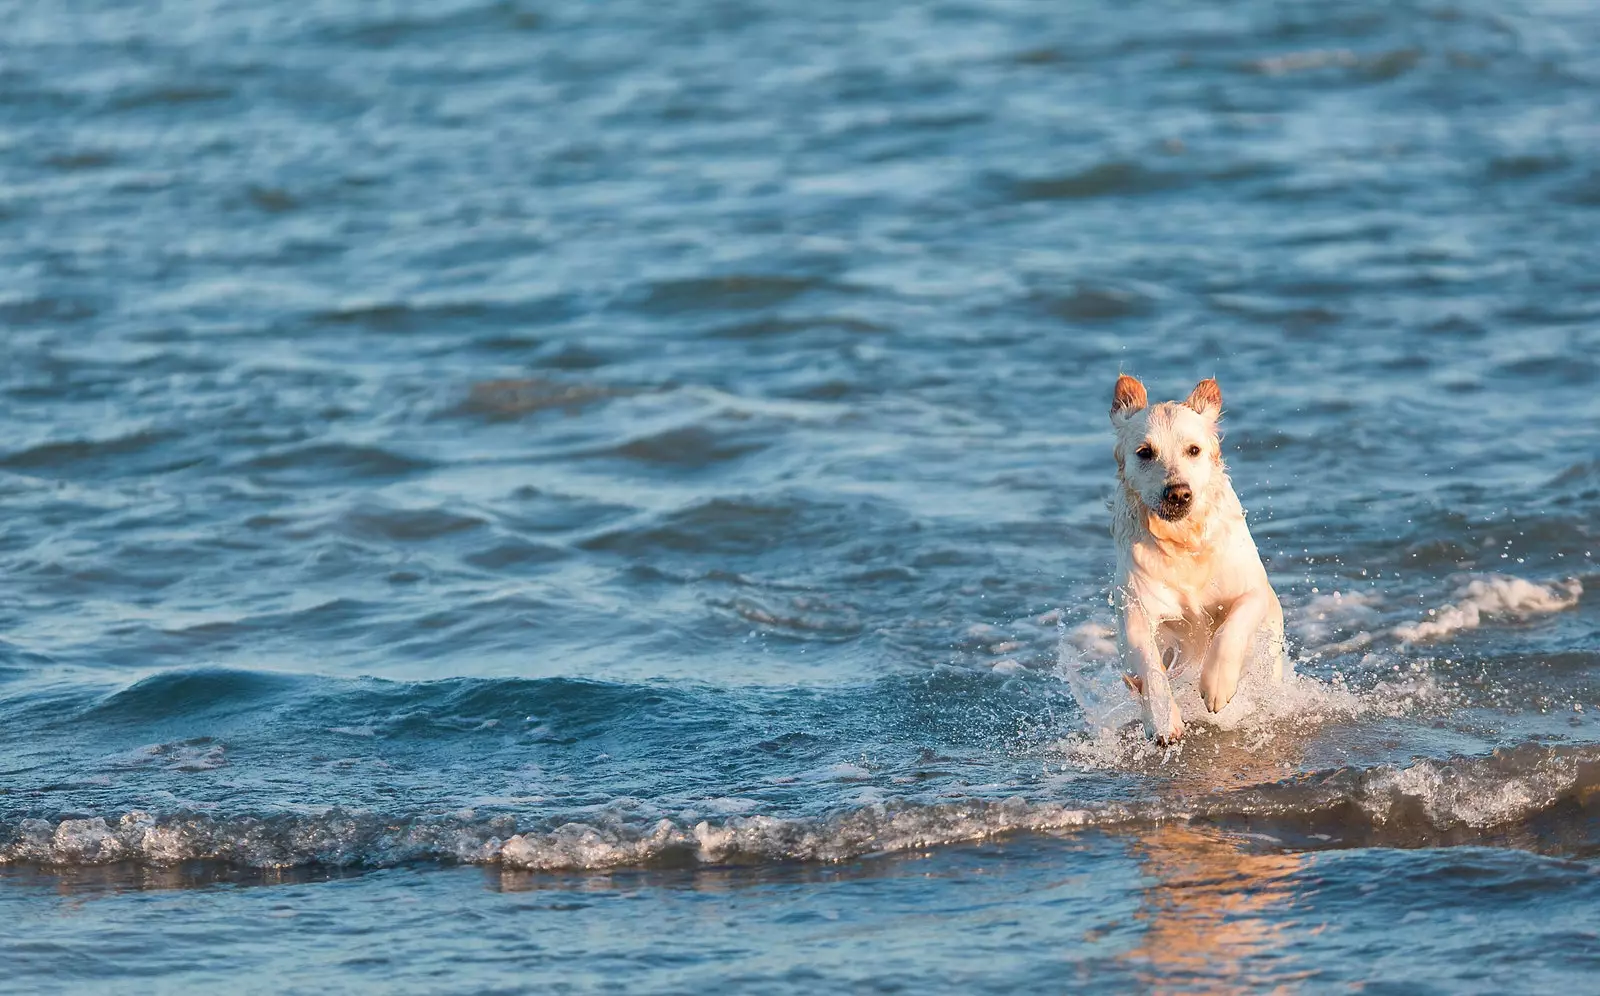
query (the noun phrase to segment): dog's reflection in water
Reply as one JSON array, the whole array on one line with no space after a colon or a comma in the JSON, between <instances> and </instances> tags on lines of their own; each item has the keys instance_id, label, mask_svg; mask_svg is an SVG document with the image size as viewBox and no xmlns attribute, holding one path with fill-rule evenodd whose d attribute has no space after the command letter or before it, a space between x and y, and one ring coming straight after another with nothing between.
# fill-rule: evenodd
<instances>
[{"instance_id":1,"label":"dog's reflection in water","mask_svg":"<svg viewBox=\"0 0 1600 996\"><path fill-rule=\"evenodd\" d=\"M1146 926L1141 943L1125 955L1149 991L1160 993L1209 993L1293 989L1309 975L1282 951L1286 933L1297 928L1292 908L1307 856L1274 850L1258 839L1208 826L1173 820L1140 832L1130 848L1147 880L1136 916ZM1286 775L1284 764L1299 755L1297 738L1281 736L1266 744L1225 733L1209 744L1188 743L1183 771L1171 787L1187 794L1228 791L1243 785L1273 781Z\"/></svg>"},{"instance_id":2,"label":"dog's reflection in water","mask_svg":"<svg viewBox=\"0 0 1600 996\"><path fill-rule=\"evenodd\" d=\"M1302 854L1252 853L1243 839L1208 828L1172 822L1155 828L1139 837L1133 848L1151 882L1144 890L1137 916L1146 926L1141 944L1123 957L1134 963L1141 981L1152 993L1235 992L1290 987L1307 976L1281 950L1284 932L1293 926L1291 909L1297 874L1305 861Z\"/></svg>"}]
</instances>

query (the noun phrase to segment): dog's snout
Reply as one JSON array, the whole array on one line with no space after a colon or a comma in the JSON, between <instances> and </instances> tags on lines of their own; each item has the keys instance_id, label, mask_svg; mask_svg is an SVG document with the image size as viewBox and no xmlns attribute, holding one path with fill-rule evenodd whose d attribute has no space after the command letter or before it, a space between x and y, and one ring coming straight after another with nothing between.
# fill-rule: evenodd
<instances>
[{"instance_id":1,"label":"dog's snout","mask_svg":"<svg viewBox=\"0 0 1600 996\"><path fill-rule=\"evenodd\" d=\"M1179 482L1168 484L1163 490L1157 513L1161 517L1170 521L1180 519L1186 516L1190 509L1193 497L1192 489L1188 484Z\"/></svg>"}]
</instances>

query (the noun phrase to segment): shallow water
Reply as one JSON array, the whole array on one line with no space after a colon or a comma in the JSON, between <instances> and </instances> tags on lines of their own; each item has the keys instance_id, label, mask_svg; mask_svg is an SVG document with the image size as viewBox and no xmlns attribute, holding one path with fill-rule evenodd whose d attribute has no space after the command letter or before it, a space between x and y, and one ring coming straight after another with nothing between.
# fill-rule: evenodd
<instances>
[{"instance_id":1,"label":"shallow water","mask_svg":"<svg viewBox=\"0 0 1600 996\"><path fill-rule=\"evenodd\" d=\"M189 3L0 6L0 503L0 923L0 957L26 989L217 988L426 991L954 988L991 991L1258 988L1526 991L1583 988L1600 964L1600 567L1600 243L1600 13L1587 4L635 4ZM1108 653L1109 385L1125 369L1168 398L1216 374L1228 409L1225 453L1287 616L1295 682L1260 688L1169 753L1118 727L1130 714Z\"/></svg>"}]
</instances>

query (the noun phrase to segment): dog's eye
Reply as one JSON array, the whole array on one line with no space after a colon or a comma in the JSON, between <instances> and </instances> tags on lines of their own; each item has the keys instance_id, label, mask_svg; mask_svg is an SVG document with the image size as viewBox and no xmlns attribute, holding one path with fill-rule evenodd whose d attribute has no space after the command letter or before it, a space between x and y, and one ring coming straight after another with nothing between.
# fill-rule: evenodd
<instances>
[{"instance_id":1,"label":"dog's eye","mask_svg":"<svg viewBox=\"0 0 1600 996\"><path fill-rule=\"evenodd\" d=\"M1188 456L1195 457L1199 456L1201 452L1201 448L1197 445L1192 444L1188 447L1187 452Z\"/></svg>"},{"instance_id":2,"label":"dog's eye","mask_svg":"<svg viewBox=\"0 0 1600 996\"><path fill-rule=\"evenodd\" d=\"M1155 454L1154 449L1147 443L1142 445L1135 451L1137 456L1142 460L1149 460L1153 458Z\"/></svg>"}]
</instances>

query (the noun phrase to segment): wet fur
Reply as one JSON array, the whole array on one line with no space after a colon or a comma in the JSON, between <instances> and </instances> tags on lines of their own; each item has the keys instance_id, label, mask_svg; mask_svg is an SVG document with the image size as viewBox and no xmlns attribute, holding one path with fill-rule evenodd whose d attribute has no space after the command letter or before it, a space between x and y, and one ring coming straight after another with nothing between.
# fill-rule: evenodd
<instances>
[{"instance_id":1,"label":"wet fur","mask_svg":"<svg viewBox=\"0 0 1600 996\"><path fill-rule=\"evenodd\" d=\"M1185 401L1149 405L1144 385L1124 374L1114 386L1111 420L1116 436L1117 491L1113 501L1113 534L1117 549L1118 648L1131 688L1139 695L1146 732L1163 742L1174 742L1184 733L1181 713L1171 694L1169 671L1198 666L1201 698L1209 712L1219 712L1232 698L1260 639L1267 639L1273 681L1281 681L1283 669L1283 615L1230 482L1220 449L1221 392L1215 380L1202 380ZM1190 496L1180 509L1172 497L1187 491Z\"/></svg>"}]
</instances>

